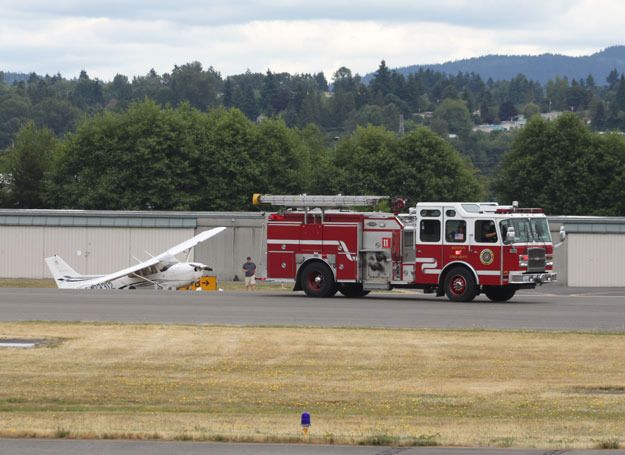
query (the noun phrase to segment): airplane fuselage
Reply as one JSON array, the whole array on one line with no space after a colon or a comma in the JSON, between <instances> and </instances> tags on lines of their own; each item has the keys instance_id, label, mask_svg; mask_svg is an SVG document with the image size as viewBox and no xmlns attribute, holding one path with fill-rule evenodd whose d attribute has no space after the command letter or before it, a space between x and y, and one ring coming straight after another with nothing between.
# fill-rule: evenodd
<instances>
[{"instance_id":1,"label":"airplane fuselage","mask_svg":"<svg viewBox=\"0 0 625 455\"><path fill-rule=\"evenodd\" d=\"M143 275L131 274L112 281L91 286L91 289L136 289L140 288L175 289L188 286L197 281L203 276L208 267L203 264L197 263L182 262L171 265L165 270Z\"/></svg>"}]
</instances>

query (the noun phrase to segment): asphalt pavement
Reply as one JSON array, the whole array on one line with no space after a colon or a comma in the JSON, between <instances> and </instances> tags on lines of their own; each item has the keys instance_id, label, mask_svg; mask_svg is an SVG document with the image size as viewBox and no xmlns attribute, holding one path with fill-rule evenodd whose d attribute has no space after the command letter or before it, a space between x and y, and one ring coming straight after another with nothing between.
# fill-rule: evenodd
<instances>
[{"instance_id":1,"label":"asphalt pavement","mask_svg":"<svg viewBox=\"0 0 625 455\"><path fill-rule=\"evenodd\" d=\"M293 454L310 455L472 455L554 455L560 454L575 455L624 455L625 450L560 450L477 448L440 448L436 447L410 448L397 448L373 446L349 446L286 444L241 444L177 442L139 441L99 441L25 439L0 439L0 455L77 455L87 454L98 455L102 454L113 455L166 455L182 453L189 455L203 454L220 455L289 455Z\"/></svg>"},{"instance_id":2,"label":"asphalt pavement","mask_svg":"<svg viewBox=\"0 0 625 455\"><path fill-rule=\"evenodd\" d=\"M539 289L520 292L510 302L494 303L482 296L469 303L459 303L416 292L371 294L365 298L354 299L338 296L326 299L309 298L300 292L281 291L248 293L244 292L195 292L136 290L131 291L101 290L79 291L51 289L0 289L0 321L42 320L51 321L85 321L143 323L169 323L290 326L417 328L460 329L464 328L604 331L625 332L625 288L566 288L554 286Z\"/></svg>"}]
</instances>

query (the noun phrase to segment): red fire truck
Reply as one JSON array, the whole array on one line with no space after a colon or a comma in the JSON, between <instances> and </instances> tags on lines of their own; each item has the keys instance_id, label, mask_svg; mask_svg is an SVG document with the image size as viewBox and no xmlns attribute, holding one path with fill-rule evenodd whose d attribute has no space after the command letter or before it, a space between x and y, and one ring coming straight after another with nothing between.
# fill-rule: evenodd
<instances>
[{"instance_id":1,"label":"red fire truck","mask_svg":"<svg viewBox=\"0 0 625 455\"><path fill-rule=\"evenodd\" d=\"M294 282L294 290L302 290L311 297L329 297L339 292L348 297L361 297L376 289L409 288L445 296L454 301L470 301L482 292L492 301L506 301L513 297L516 290L556 281L556 275L553 271L553 246L548 223L542 209L500 206L496 203L462 202L421 202L404 213L349 211L349 207L372 206L387 198L380 196L315 196L309 195L279 196L255 194L254 203L282 207L282 211L267 214L267 279ZM564 240L564 230L559 236Z\"/></svg>"}]
</instances>

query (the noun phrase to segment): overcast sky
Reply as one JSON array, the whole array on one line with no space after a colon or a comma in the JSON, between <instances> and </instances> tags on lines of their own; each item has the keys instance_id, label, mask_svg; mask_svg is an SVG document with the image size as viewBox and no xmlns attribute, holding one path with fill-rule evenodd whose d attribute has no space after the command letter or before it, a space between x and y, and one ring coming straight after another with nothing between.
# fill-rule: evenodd
<instances>
[{"instance_id":1,"label":"overcast sky","mask_svg":"<svg viewBox=\"0 0 625 455\"><path fill-rule=\"evenodd\" d=\"M152 67L159 73L170 72L174 65L197 60L205 67L212 66L223 75L238 74L248 70L299 73L324 72L328 78L342 65L362 74L375 70L383 58L391 68L417 64L436 63L488 54L538 54L548 52L570 55L586 55L615 44L625 44L625 2L617 0L533 0L513 1L481 0L384 0L349 1L345 0L212 0L208 1L192 0L0 0L0 70L52 74L59 72L67 77L75 77L83 68L93 77L110 80L117 72L129 76L146 74Z\"/></svg>"}]
</instances>

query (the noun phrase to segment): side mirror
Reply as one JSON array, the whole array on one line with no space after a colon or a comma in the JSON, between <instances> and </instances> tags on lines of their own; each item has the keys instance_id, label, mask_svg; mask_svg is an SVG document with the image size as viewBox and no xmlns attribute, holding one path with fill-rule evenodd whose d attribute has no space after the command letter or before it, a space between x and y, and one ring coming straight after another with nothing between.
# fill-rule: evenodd
<instances>
[{"instance_id":1,"label":"side mirror","mask_svg":"<svg viewBox=\"0 0 625 455\"><path fill-rule=\"evenodd\" d=\"M515 239L515 232L514 227L508 227L506 233L505 242L506 244L513 243Z\"/></svg>"},{"instance_id":2,"label":"side mirror","mask_svg":"<svg viewBox=\"0 0 625 455\"><path fill-rule=\"evenodd\" d=\"M560 242L561 242L565 241L566 237L566 232L564 227L563 224L560 228L559 234Z\"/></svg>"}]
</instances>

